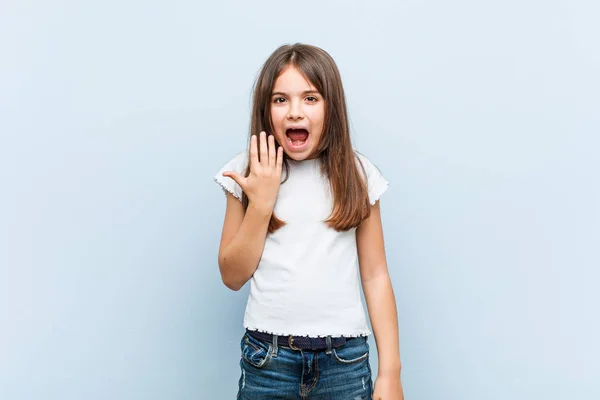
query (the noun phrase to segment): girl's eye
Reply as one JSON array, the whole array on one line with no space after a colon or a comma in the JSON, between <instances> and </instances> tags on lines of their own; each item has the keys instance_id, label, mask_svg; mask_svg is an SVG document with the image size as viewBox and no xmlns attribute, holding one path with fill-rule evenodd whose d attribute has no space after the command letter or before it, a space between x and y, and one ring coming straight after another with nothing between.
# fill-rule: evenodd
<instances>
[{"instance_id":1,"label":"girl's eye","mask_svg":"<svg viewBox=\"0 0 600 400\"><path fill-rule=\"evenodd\" d=\"M275 98L274 101L274 103L280 103L286 100L284 99L286 98L278 97L280 98Z\"/></svg>"},{"instance_id":2,"label":"girl's eye","mask_svg":"<svg viewBox=\"0 0 600 400\"><path fill-rule=\"evenodd\" d=\"M313 96L309 96L308 98L307 96L307 100L310 102L316 102L317 100L317 98Z\"/></svg>"}]
</instances>

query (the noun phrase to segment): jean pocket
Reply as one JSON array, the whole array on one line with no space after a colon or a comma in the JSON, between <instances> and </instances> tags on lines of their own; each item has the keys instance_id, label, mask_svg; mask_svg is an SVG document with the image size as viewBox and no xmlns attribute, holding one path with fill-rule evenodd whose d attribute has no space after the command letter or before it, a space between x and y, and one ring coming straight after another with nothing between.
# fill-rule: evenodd
<instances>
[{"instance_id":1,"label":"jean pocket","mask_svg":"<svg viewBox=\"0 0 600 400\"><path fill-rule=\"evenodd\" d=\"M257 368L264 368L270 360L272 352L272 347L270 344L264 343L254 338L248 334L245 334L241 342L241 351L242 359L247 363Z\"/></svg>"},{"instance_id":2,"label":"jean pocket","mask_svg":"<svg viewBox=\"0 0 600 400\"><path fill-rule=\"evenodd\" d=\"M350 339L344 346L338 348L334 348L332 352L333 353L333 357L338 363L343 364L351 364L358 363L367 359L369 355L369 346L366 338L361 337L361 338Z\"/></svg>"}]
</instances>

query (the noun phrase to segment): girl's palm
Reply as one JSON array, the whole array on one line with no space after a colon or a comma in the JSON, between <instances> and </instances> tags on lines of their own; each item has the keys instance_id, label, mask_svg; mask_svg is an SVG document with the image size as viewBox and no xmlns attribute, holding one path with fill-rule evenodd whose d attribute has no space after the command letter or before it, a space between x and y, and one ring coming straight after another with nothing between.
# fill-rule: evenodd
<instances>
[{"instance_id":1,"label":"girl's palm","mask_svg":"<svg viewBox=\"0 0 600 400\"><path fill-rule=\"evenodd\" d=\"M252 135L250 146L250 173L247 178L233 171L224 172L222 176L227 176L233 179L242 189L248 198L250 203L256 206L272 211L276 201L281 182L283 158L283 149L280 145L279 149L275 150L275 143L273 135L270 135L267 141L266 132L260 132L260 152L258 149L258 140L256 135Z\"/></svg>"}]
</instances>

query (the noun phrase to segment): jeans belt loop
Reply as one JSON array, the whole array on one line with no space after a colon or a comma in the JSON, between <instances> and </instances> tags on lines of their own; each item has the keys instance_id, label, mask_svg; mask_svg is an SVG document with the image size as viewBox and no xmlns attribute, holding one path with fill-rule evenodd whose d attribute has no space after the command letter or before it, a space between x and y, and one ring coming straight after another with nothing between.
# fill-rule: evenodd
<instances>
[{"instance_id":1,"label":"jeans belt loop","mask_svg":"<svg viewBox=\"0 0 600 400\"><path fill-rule=\"evenodd\" d=\"M332 341L331 336L327 336L326 339L326 343L327 347L326 354L329 355L332 353Z\"/></svg>"},{"instance_id":2,"label":"jeans belt loop","mask_svg":"<svg viewBox=\"0 0 600 400\"><path fill-rule=\"evenodd\" d=\"M273 339L272 346L273 347L272 356L274 358L276 358L278 354L278 337L277 335L273 335Z\"/></svg>"}]
</instances>

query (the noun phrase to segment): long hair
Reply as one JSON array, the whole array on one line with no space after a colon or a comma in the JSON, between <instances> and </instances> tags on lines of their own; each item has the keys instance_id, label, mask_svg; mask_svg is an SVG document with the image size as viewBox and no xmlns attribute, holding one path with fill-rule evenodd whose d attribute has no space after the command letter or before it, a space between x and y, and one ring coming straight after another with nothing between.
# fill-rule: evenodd
<instances>
[{"instance_id":1,"label":"long hair","mask_svg":"<svg viewBox=\"0 0 600 400\"><path fill-rule=\"evenodd\" d=\"M322 172L326 175L330 183L333 200L332 212L325 221L329 226L338 231L346 231L357 226L371 214L367 188L364 178L364 167L360 164L363 174L358 170L357 159L351 143L345 96L339 71L333 59L326 51L314 46L299 43L292 45L284 45L275 50L265 62L255 83L253 93L253 103L250 127L250 135L258 135L262 130L272 135L273 127L271 116L271 102L272 92L276 79L287 66L295 66L311 84L315 86L325 100L325 117L322 136L312 157L319 157ZM273 212L269 224L268 230L271 234L286 223L277 218ZM283 184L289 175L288 158L284 151L284 162L285 178ZM245 210L248 206L248 199L244 192L241 199ZM245 177L250 174L250 162L245 170ZM275 138L276 146L281 146Z\"/></svg>"}]
</instances>

